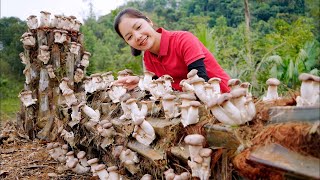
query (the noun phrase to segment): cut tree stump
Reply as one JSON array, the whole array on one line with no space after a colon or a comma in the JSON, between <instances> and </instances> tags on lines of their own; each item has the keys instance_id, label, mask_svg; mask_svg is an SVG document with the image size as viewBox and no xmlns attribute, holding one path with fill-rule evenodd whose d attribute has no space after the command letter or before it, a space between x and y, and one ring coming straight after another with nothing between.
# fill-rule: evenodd
<instances>
[{"instance_id":1,"label":"cut tree stump","mask_svg":"<svg viewBox=\"0 0 320 180\"><path fill-rule=\"evenodd\" d=\"M320 120L320 107L305 107L287 106L274 106L276 107L271 107L269 110L269 122L272 123L293 122L291 121L300 122L313 122L319 120Z\"/></svg>"},{"instance_id":2,"label":"cut tree stump","mask_svg":"<svg viewBox=\"0 0 320 180\"><path fill-rule=\"evenodd\" d=\"M240 141L238 139L235 135L231 128L223 125L216 124L212 125L208 124L204 126L205 130L206 130L207 140L209 147L222 147L228 149L236 150L239 146L240 145Z\"/></svg>"},{"instance_id":3,"label":"cut tree stump","mask_svg":"<svg viewBox=\"0 0 320 180\"><path fill-rule=\"evenodd\" d=\"M129 143L128 141L127 147L141 155L146 158L157 164L158 164L159 161L165 160L165 153L158 150L156 150L150 147L140 143L136 141L130 141Z\"/></svg>"},{"instance_id":4,"label":"cut tree stump","mask_svg":"<svg viewBox=\"0 0 320 180\"><path fill-rule=\"evenodd\" d=\"M248 159L254 162L260 163L269 166L283 170L289 173L289 175L294 175L294 176L298 175L310 178L320 179L320 159L313 157L308 156L304 156L296 152L290 150L278 144L273 143L258 148L254 150L250 154Z\"/></svg>"}]
</instances>

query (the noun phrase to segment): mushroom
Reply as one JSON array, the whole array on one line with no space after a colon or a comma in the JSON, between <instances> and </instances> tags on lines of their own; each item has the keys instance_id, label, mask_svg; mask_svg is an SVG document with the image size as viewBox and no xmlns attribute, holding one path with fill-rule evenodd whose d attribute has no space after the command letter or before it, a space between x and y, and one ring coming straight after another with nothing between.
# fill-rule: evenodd
<instances>
[{"instance_id":1,"label":"mushroom","mask_svg":"<svg viewBox=\"0 0 320 180\"><path fill-rule=\"evenodd\" d=\"M228 125L233 125L237 124L234 120L229 117L226 111L218 104L218 99L216 98L212 98L207 105L208 109L210 109L211 112L216 119L221 122Z\"/></svg>"},{"instance_id":2,"label":"mushroom","mask_svg":"<svg viewBox=\"0 0 320 180\"><path fill-rule=\"evenodd\" d=\"M35 38L34 38L32 33L25 32L27 33L24 33L21 37L20 41L22 42L24 46L29 46L33 47L35 44Z\"/></svg>"},{"instance_id":3,"label":"mushroom","mask_svg":"<svg viewBox=\"0 0 320 180\"><path fill-rule=\"evenodd\" d=\"M134 121L135 125L133 134L132 135L137 141L147 146L151 144L155 138L155 132L153 128L150 123L144 120L144 119L141 119Z\"/></svg>"},{"instance_id":4,"label":"mushroom","mask_svg":"<svg viewBox=\"0 0 320 180\"><path fill-rule=\"evenodd\" d=\"M165 178L167 180L174 180L175 174L173 169L172 168L168 169L168 170L164 172Z\"/></svg>"},{"instance_id":5,"label":"mushroom","mask_svg":"<svg viewBox=\"0 0 320 180\"><path fill-rule=\"evenodd\" d=\"M194 79L194 78L198 79L196 78L201 78L197 75L198 71L197 69L193 69L190 71L189 72L187 75L188 80L190 80L190 81Z\"/></svg>"},{"instance_id":6,"label":"mushroom","mask_svg":"<svg viewBox=\"0 0 320 180\"><path fill-rule=\"evenodd\" d=\"M106 166L104 164L100 164L96 166L95 169L96 174L99 176L100 180L108 180L109 176L109 174L106 169Z\"/></svg>"},{"instance_id":7,"label":"mushroom","mask_svg":"<svg viewBox=\"0 0 320 180\"><path fill-rule=\"evenodd\" d=\"M116 171L118 171L118 167L116 166L110 166L112 167L108 167L107 170L109 173L109 180L119 180L120 178L120 176L118 172Z\"/></svg>"},{"instance_id":8,"label":"mushroom","mask_svg":"<svg viewBox=\"0 0 320 180\"><path fill-rule=\"evenodd\" d=\"M161 78L164 80L164 87L166 92L169 93L173 91L172 88L172 82L174 82L173 78L169 75L166 74L160 77Z\"/></svg>"},{"instance_id":9,"label":"mushroom","mask_svg":"<svg viewBox=\"0 0 320 180\"><path fill-rule=\"evenodd\" d=\"M181 115L182 113L181 121L184 127L185 127L191 124L196 124L199 120L199 114L198 107L201 105L200 102L196 101L191 101L190 103L185 106L181 105Z\"/></svg>"},{"instance_id":10,"label":"mushroom","mask_svg":"<svg viewBox=\"0 0 320 180\"><path fill-rule=\"evenodd\" d=\"M92 108L85 104L85 105L82 106L82 111L88 116L89 116L91 121L98 122L100 121L100 111L98 109L94 110Z\"/></svg>"},{"instance_id":11,"label":"mushroom","mask_svg":"<svg viewBox=\"0 0 320 180\"><path fill-rule=\"evenodd\" d=\"M176 96L175 95L167 94L168 95L164 95L162 102L163 110L164 108L165 117L168 119L174 118L179 116L180 114L178 113L178 109L176 105L175 100Z\"/></svg>"},{"instance_id":12,"label":"mushroom","mask_svg":"<svg viewBox=\"0 0 320 180\"><path fill-rule=\"evenodd\" d=\"M121 120L130 119L131 119L131 113L130 109L127 104L126 102L129 98L130 100L130 94L127 93L123 95L120 99L121 107L123 111L123 115L121 115L119 119Z\"/></svg>"},{"instance_id":13,"label":"mushroom","mask_svg":"<svg viewBox=\"0 0 320 180\"><path fill-rule=\"evenodd\" d=\"M84 71L82 70L83 69L77 68L74 75L74 82L75 82L77 83L82 82L82 80L84 77Z\"/></svg>"},{"instance_id":14,"label":"mushroom","mask_svg":"<svg viewBox=\"0 0 320 180\"><path fill-rule=\"evenodd\" d=\"M18 96L24 105L25 107L29 107L31 105L36 104L37 99L33 99L32 96L32 91L28 90L24 90L18 95L20 96Z\"/></svg>"},{"instance_id":15,"label":"mushroom","mask_svg":"<svg viewBox=\"0 0 320 180\"><path fill-rule=\"evenodd\" d=\"M30 15L27 19L27 25L29 29L34 30L32 29L37 29L38 25L38 21L37 16L34 15Z\"/></svg>"},{"instance_id":16,"label":"mushroom","mask_svg":"<svg viewBox=\"0 0 320 180\"><path fill-rule=\"evenodd\" d=\"M85 167L90 165L87 163L86 152L82 151L79 151L77 155L77 157L79 160L81 165Z\"/></svg>"},{"instance_id":17,"label":"mushroom","mask_svg":"<svg viewBox=\"0 0 320 180\"><path fill-rule=\"evenodd\" d=\"M314 100L316 94L315 92L320 90L315 89L314 86L314 80L313 75L305 73L303 73L299 75L299 80L302 81L300 89L300 92L301 96L298 96L296 100L297 100L297 106L310 106Z\"/></svg>"},{"instance_id":18,"label":"mushroom","mask_svg":"<svg viewBox=\"0 0 320 180\"><path fill-rule=\"evenodd\" d=\"M54 75L54 70L52 65L48 65L46 66L48 73L49 77L52 79L56 77L55 73Z\"/></svg>"},{"instance_id":19,"label":"mushroom","mask_svg":"<svg viewBox=\"0 0 320 180\"><path fill-rule=\"evenodd\" d=\"M139 160L136 152L131 151L130 149L125 149L127 150L122 150L119 157L121 162L128 171L132 174L136 174L139 170L138 165L135 164L140 162L139 161Z\"/></svg>"},{"instance_id":20,"label":"mushroom","mask_svg":"<svg viewBox=\"0 0 320 180\"><path fill-rule=\"evenodd\" d=\"M141 109L139 109L139 108L136 102L137 102L137 99L131 98L126 101L126 103L128 108L130 109L131 115L132 120L135 121L139 119L144 119L147 114L147 104L143 103L141 107Z\"/></svg>"},{"instance_id":21,"label":"mushroom","mask_svg":"<svg viewBox=\"0 0 320 180\"><path fill-rule=\"evenodd\" d=\"M266 97L263 97L263 101L268 101L277 100L279 98L277 90L277 86L281 83L280 82L278 79L274 78L269 78L266 82L267 86L268 84L268 89Z\"/></svg>"},{"instance_id":22,"label":"mushroom","mask_svg":"<svg viewBox=\"0 0 320 180\"><path fill-rule=\"evenodd\" d=\"M120 102L121 95L122 97L127 91L128 90L121 85L116 85L112 84L111 83L110 88L107 92L109 96L113 103L117 103Z\"/></svg>"},{"instance_id":23,"label":"mushroom","mask_svg":"<svg viewBox=\"0 0 320 180\"><path fill-rule=\"evenodd\" d=\"M132 70L128 69L124 69L124 70L118 72L118 77L117 78L118 80L124 77L128 76L132 76L133 74Z\"/></svg>"},{"instance_id":24,"label":"mushroom","mask_svg":"<svg viewBox=\"0 0 320 180\"><path fill-rule=\"evenodd\" d=\"M50 17L51 13L46 11L41 11L40 14L41 12L40 19L40 23L39 27L43 27L47 28L50 27Z\"/></svg>"},{"instance_id":25,"label":"mushroom","mask_svg":"<svg viewBox=\"0 0 320 180\"><path fill-rule=\"evenodd\" d=\"M190 79L190 83L194 88L194 90L196 95L203 103L207 104L207 102L208 98L205 90L204 85L205 80L203 78L195 77L194 78L193 77L191 81Z\"/></svg>"},{"instance_id":26,"label":"mushroom","mask_svg":"<svg viewBox=\"0 0 320 180\"><path fill-rule=\"evenodd\" d=\"M71 169L74 172L78 174L84 174L90 171L90 167L85 167L80 165L78 161L79 160L75 158L66 163L67 167Z\"/></svg>"},{"instance_id":27,"label":"mushroom","mask_svg":"<svg viewBox=\"0 0 320 180\"><path fill-rule=\"evenodd\" d=\"M179 95L179 99L181 100L181 105L188 105L191 101L195 101L196 99L196 95L195 97L194 93L190 92L187 92Z\"/></svg>"},{"instance_id":28,"label":"mushroom","mask_svg":"<svg viewBox=\"0 0 320 180\"><path fill-rule=\"evenodd\" d=\"M91 55L91 53L86 51L84 51L84 53L82 57L82 60L80 62L81 65L86 68L89 66L89 59Z\"/></svg>"},{"instance_id":29,"label":"mushroom","mask_svg":"<svg viewBox=\"0 0 320 180\"><path fill-rule=\"evenodd\" d=\"M193 163L195 159L196 158L200 157L199 152L203 147L203 145L205 138L200 134L189 134L191 135L187 135L184 139L184 141L189 147L190 158Z\"/></svg>"},{"instance_id":30,"label":"mushroom","mask_svg":"<svg viewBox=\"0 0 320 180\"><path fill-rule=\"evenodd\" d=\"M71 53L77 55L78 53L77 43L75 42L71 42L70 44L70 48L69 49Z\"/></svg>"},{"instance_id":31,"label":"mushroom","mask_svg":"<svg viewBox=\"0 0 320 180\"><path fill-rule=\"evenodd\" d=\"M152 79L155 74L152 72L148 71L144 71L144 75L143 78L140 78L138 85L141 90L145 90L150 91L150 84L153 80Z\"/></svg>"},{"instance_id":32,"label":"mushroom","mask_svg":"<svg viewBox=\"0 0 320 180\"><path fill-rule=\"evenodd\" d=\"M144 174L142 178L139 180L152 180L153 179L151 175L149 174Z\"/></svg>"},{"instance_id":33,"label":"mushroom","mask_svg":"<svg viewBox=\"0 0 320 180\"><path fill-rule=\"evenodd\" d=\"M37 58L45 64L47 64L50 59L50 55L49 48L47 45L43 45L39 47L40 51L40 52L37 57Z\"/></svg>"},{"instance_id":34,"label":"mushroom","mask_svg":"<svg viewBox=\"0 0 320 180\"><path fill-rule=\"evenodd\" d=\"M97 176L97 174L95 170L98 165L98 160L99 162L98 158L95 158L91 159L87 161L88 165L92 166L91 167L91 171L93 174L93 176Z\"/></svg>"},{"instance_id":35,"label":"mushroom","mask_svg":"<svg viewBox=\"0 0 320 180\"><path fill-rule=\"evenodd\" d=\"M221 79L216 77L212 77L214 78L210 78L208 81L208 82L213 88L213 92L216 93L220 94L221 92L220 85Z\"/></svg>"},{"instance_id":36,"label":"mushroom","mask_svg":"<svg viewBox=\"0 0 320 180\"><path fill-rule=\"evenodd\" d=\"M75 146L75 143L74 138L75 140L74 133L71 131L69 132L64 129L63 129L60 136L62 136L64 139L65 140L67 141L69 145L73 147Z\"/></svg>"},{"instance_id":37,"label":"mushroom","mask_svg":"<svg viewBox=\"0 0 320 180\"><path fill-rule=\"evenodd\" d=\"M239 109L241 116L241 121L240 119L241 124L251 120L249 117L246 104L247 104L247 98L245 97L246 93L246 89L240 88L235 88L237 89L233 89L230 93L231 94L233 98L231 100L232 104L238 109Z\"/></svg>"},{"instance_id":38,"label":"mushroom","mask_svg":"<svg viewBox=\"0 0 320 180\"><path fill-rule=\"evenodd\" d=\"M74 31L79 32L80 28L80 27L82 24L80 21L76 20L75 19L75 24L73 28Z\"/></svg>"},{"instance_id":39,"label":"mushroom","mask_svg":"<svg viewBox=\"0 0 320 180\"><path fill-rule=\"evenodd\" d=\"M203 162L201 164L202 168L199 170L201 171L200 175L200 179L207 180L205 179L209 179L211 173L210 169L211 159L212 150L208 148L204 148L199 151L200 156L203 158Z\"/></svg>"},{"instance_id":40,"label":"mushroom","mask_svg":"<svg viewBox=\"0 0 320 180\"><path fill-rule=\"evenodd\" d=\"M239 88L241 83L242 82L238 79L232 79L228 80L228 88L229 86L231 90L234 89Z\"/></svg>"},{"instance_id":41,"label":"mushroom","mask_svg":"<svg viewBox=\"0 0 320 180\"><path fill-rule=\"evenodd\" d=\"M232 104L230 100L233 98L231 94L229 93L224 93L218 98L217 103L219 105L220 105L226 114L226 115L230 117L230 119L237 124L241 124L241 114L239 109Z\"/></svg>"},{"instance_id":42,"label":"mushroom","mask_svg":"<svg viewBox=\"0 0 320 180\"><path fill-rule=\"evenodd\" d=\"M194 92L194 89L192 85L191 86L189 80L185 79L184 79L182 80L181 80L179 84L182 89L183 92Z\"/></svg>"}]
</instances>

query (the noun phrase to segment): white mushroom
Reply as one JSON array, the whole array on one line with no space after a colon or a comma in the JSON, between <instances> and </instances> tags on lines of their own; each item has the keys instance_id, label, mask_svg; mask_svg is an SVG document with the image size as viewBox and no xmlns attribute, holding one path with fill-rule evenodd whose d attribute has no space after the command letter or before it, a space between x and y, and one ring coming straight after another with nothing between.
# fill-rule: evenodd
<instances>
[{"instance_id":1,"label":"white mushroom","mask_svg":"<svg viewBox=\"0 0 320 180\"><path fill-rule=\"evenodd\" d=\"M39 12L41 13L40 18L40 23L39 27L46 27L44 28L50 27L50 17L51 13L49 12L43 11Z\"/></svg>"},{"instance_id":2,"label":"white mushroom","mask_svg":"<svg viewBox=\"0 0 320 180\"><path fill-rule=\"evenodd\" d=\"M189 148L190 158L193 163L195 160L195 158L201 158L199 154L200 150L203 148L203 144L205 139L204 136L203 136L199 134L191 134L189 135L188 135L184 138L184 142L188 145Z\"/></svg>"},{"instance_id":3,"label":"white mushroom","mask_svg":"<svg viewBox=\"0 0 320 180\"><path fill-rule=\"evenodd\" d=\"M221 92L220 85L221 79L216 77L212 77L214 78L210 78L208 81L208 82L213 88L213 92L216 93L220 94Z\"/></svg>"},{"instance_id":4,"label":"white mushroom","mask_svg":"<svg viewBox=\"0 0 320 180\"><path fill-rule=\"evenodd\" d=\"M77 68L74 75L74 82L75 82L77 83L82 82L82 80L84 77L84 71L82 70L83 69Z\"/></svg>"},{"instance_id":5,"label":"white mushroom","mask_svg":"<svg viewBox=\"0 0 320 180\"><path fill-rule=\"evenodd\" d=\"M112 167L108 167L107 170L109 173L109 180L119 180L120 178L120 176L118 172L116 171L118 171L118 167L116 166L110 166Z\"/></svg>"},{"instance_id":6,"label":"white mushroom","mask_svg":"<svg viewBox=\"0 0 320 180\"><path fill-rule=\"evenodd\" d=\"M109 176L109 174L106 169L106 166L104 164L100 164L96 166L95 169L96 174L99 176L100 180L108 180Z\"/></svg>"},{"instance_id":7,"label":"white mushroom","mask_svg":"<svg viewBox=\"0 0 320 180\"><path fill-rule=\"evenodd\" d=\"M239 88L241 83L242 82L238 79L232 79L228 80L228 87L232 89L230 90L234 89Z\"/></svg>"},{"instance_id":8,"label":"white mushroom","mask_svg":"<svg viewBox=\"0 0 320 180\"><path fill-rule=\"evenodd\" d=\"M266 82L267 86L268 84L268 89L267 94L264 98L263 96L263 101L268 101L277 100L279 98L277 90L277 86L281 83L280 82L278 79L274 78L269 78Z\"/></svg>"},{"instance_id":9,"label":"white mushroom","mask_svg":"<svg viewBox=\"0 0 320 180\"><path fill-rule=\"evenodd\" d=\"M135 163L139 163L139 160L136 152L131 151L130 149L125 149L127 150L122 150L119 157L121 162L128 171L132 174L136 174L139 170L138 165Z\"/></svg>"},{"instance_id":10,"label":"white mushroom","mask_svg":"<svg viewBox=\"0 0 320 180\"><path fill-rule=\"evenodd\" d=\"M87 163L86 152L82 151L79 151L77 155L77 157L79 160L81 165L85 167L90 165Z\"/></svg>"},{"instance_id":11,"label":"white mushroom","mask_svg":"<svg viewBox=\"0 0 320 180\"><path fill-rule=\"evenodd\" d=\"M95 158L91 159L87 161L88 165L92 166L91 167L91 171L93 174L93 176L97 176L97 174L95 170L98 165L98 160L99 162L98 158Z\"/></svg>"},{"instance_id":12,"label":"white mushroom","mask_svg":"<svg viewBox=\"0 0 320 180\"><path fill-rule=\"evenodd\" d=\"M38 21L37 16L33 15L30 15L27 19L27 24L28 28L32 30L33 29L37 29L38 25Z\"/></svg>"},{"instance_id":13,"label":"white mushroom","mask_svg":"<svg viewBox=\"0 0 320 180\"><path fill-rule=\"evenodd\" d=\"M39 53L37 57L37 58L45 64L47 64L50 59L50 54L49 47L47 45L43 45L39 47L40 52Z\"/></svg>"},{"instance_id":14,"label":"white mushroom","mask_svg":"<svg viewBox=\"0 0 320 180\"><path fill-rule=\"evenodd\" d=\"M90 167L85 167L80 165L78 161L79 160L75 158L66 163L67 167L71 169L74 172L78 174L84 174L90 171Z\"/></svg>"},{"instance_id":15,"label":"white mushroom","mask_svg":"<svg viewBox=\"0 0 320 180\"><path fill-rule=\"evenodd\" d=\"M56 77L55 73L54 75L54 70L52 65L48 65L46 66L48 73L49 77L52 79Z\"/></svg>"},{"instance_id":16,"label":"white mushroom","mask_svg":"<svg viewBox=\"0 0 320 180\"><path fill-rule=\"evenodd\" d=\"M167 94L168 95L164 95L162 102L163 110L164 108L165 117L168 119L174 118L179 116L180 114L178 112L178 106L177 108L176 103L175 101L176 97L175 95Z\"/></svg>"},{"instance_id":17,"label":"white mushroom","mask_svg":"<svg viewBox=\"0 0 320 180\"><path fill-rule=\"evenodd\" d=\"M34 104L36 104L37 99L33 99L32 96L32 91L27 90L23 90L19 95L20 96L18 96L26 108L27 107L28 107Z\"/></svg>"}]
</instances>

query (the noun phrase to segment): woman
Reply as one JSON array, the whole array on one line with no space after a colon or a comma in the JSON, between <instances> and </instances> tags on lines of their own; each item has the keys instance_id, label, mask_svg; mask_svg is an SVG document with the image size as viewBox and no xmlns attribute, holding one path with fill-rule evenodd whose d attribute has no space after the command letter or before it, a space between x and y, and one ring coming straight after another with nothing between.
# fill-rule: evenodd
<instances>
[{"instance_id":1,"label":"woman","mask_svg":"<svg viewBox=\"0 0 320 180\"><path fill-rule=\"evenodd\" d=\"M220 87L222 92L228 92L229 90L227 83L230 78L217 62L211 53L192 33L184 31L168 31L162 28L154 31L152 21L138 10L130 8L128 8L121 11L116 17L114 23L114 27L119 36L125 40L128 45L130 45L133 56L141 55L141 51L144 51L144 63L147 70L153 72L158 77L166 74L170 75L173 79L172 87L176 90L182 90L179 85L180 81L187 78L187 73L193 69L198 69L198 76L208 81L209 78L216 77L221 79ZM137 76L130 76L114 82L118 84L122 84L129 90L134 88L138 85L139 79Z\"/></svg>"}]
</instances>

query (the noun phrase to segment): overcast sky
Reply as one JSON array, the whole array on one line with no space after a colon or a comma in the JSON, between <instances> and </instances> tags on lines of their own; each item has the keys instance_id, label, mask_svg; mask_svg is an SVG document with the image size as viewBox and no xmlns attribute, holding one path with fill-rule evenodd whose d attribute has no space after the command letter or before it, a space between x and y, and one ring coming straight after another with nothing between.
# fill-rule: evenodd
<instances>
[{"instance_id":1,"label":"overcast sky","mask_svg":"<svg viewBox=\"0 0 320 180\"><path fill-rule=\"evenodd\" d=\"M72 15L76 16L79 21L83 22L82 18L88 15L89 11L89 7L88 5L90 0L74 0L0 0L1 6L0 17L10 17L12 16L17 17L24 21L31 15L35 15L40 17L40 11L47 11L51 13L51 15L60 15L62 14L68 16ZM101 16L110 13L110 11L118 7L129 0L91 0L93 4L93 10L97 16Z\"/></svg>"}]
</instances>

